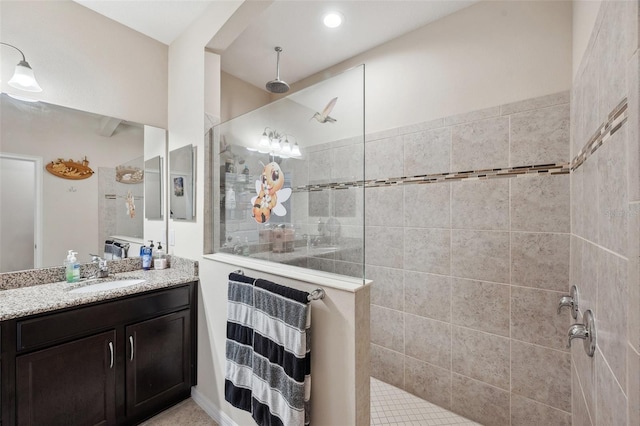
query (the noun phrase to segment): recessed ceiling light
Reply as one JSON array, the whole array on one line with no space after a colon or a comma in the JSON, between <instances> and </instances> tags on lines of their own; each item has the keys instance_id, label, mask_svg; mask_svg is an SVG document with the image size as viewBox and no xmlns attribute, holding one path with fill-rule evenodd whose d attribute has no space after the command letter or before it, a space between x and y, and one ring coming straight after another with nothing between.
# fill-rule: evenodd
<instances>
[{"instance_id":1,"label":"recessed ceiling light","mask_svg":"<svg viewBox=\"0 0 640 426\"><path fill-rule=\"evenodd\" d=\"M329 12L324 16L323 21L324 25L329 28L336 28L340 26L342 24L343 18L342 14L341 14L337 12Z\"/></svg>"}]
</instances>

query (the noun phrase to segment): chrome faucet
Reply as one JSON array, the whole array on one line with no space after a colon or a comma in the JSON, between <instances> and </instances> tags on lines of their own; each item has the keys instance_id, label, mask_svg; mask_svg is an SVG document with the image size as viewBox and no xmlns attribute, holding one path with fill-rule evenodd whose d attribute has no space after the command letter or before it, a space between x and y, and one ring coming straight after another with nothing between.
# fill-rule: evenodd
<instances>
[{"instance_id":1,"label":"chrome faucet","mask_svg":"<svg viewBox=\"0 0 640 426\"><path fill-rule=\"evenodd\" d=\"M569 327L568 334L568 343L567 348L571 348L571 343L573 339L578 338L584 340L584 348L589 357L593 357L596 346L596 337L595 320L591 310L587 310L583 315L584 324L574 324Z\"/></svg>"},{"instance_id":2,"label":"chrome faucet","mask_svg":"<svg viewBox=\"0 0 640 426\"><path fill-rule=\"evenodd\" d=\"M104 278L108 276L109 275L109 271L108 267L107 260L104 259L96 255L91 254L93 263L97 263L99 269L95 276L97 278Z\"/></svg>"}]
</instances>

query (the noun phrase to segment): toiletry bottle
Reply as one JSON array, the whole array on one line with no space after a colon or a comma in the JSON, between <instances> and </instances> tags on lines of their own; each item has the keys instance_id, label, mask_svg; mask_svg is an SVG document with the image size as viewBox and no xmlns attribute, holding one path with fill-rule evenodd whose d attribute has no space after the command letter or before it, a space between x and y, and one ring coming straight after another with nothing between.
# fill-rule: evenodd
<instances>
[{"instance_id":1,"label":"toiletry bottle","mask_svg":"<svg viewBox=\"0 0 640 426\"><path fill-rule=\"evenodd\" d=\"M143 247L142 250L142 267L144 270L148 270L151 268L152 260L152 251L150 247Z\"/></svg>"},{"instance_id":2,"label":"toiletry bottle","mask_svg":"<svg viewBox=\"0 0 640 426\"><path fill-rule=\"evenodd\" d=\"M250 252L250 248L248 240L248 236L247 238L246 236L243 244L242 247L242 255L245 256L249 256Z\"/></svg>"},{"instance_id":3,"label":"toiletry bottle","mask_svg":"<svg viewBox=\"0 0 640 426\"><path fill-rule=\"evenodd\" d=\"M69 250L66 263L66 268L65 272L67 283L73 283L78 282L80 278L80 265L77 261L77 258L74 256L78 253L71 250Z\"/></svg>"}]
</instances>

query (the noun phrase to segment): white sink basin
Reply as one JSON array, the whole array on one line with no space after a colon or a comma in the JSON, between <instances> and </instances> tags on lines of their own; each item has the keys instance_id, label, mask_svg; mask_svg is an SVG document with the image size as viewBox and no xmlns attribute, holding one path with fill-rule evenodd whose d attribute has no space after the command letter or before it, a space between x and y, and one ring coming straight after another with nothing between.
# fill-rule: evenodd
<instances>
[{"instance_id":1,"label":"white sink basin","mask_svg":"<svg viewBox=\"0 0 640 426\"><path fill-rule=\"evenodd\" d=\"M118 280L101 282L80 287L74 289L69 291L71 293L86 293L102 291L110 290L127 287L145 282L145 279L125 279L123 280Z\"/></svg>"}]
</instances>

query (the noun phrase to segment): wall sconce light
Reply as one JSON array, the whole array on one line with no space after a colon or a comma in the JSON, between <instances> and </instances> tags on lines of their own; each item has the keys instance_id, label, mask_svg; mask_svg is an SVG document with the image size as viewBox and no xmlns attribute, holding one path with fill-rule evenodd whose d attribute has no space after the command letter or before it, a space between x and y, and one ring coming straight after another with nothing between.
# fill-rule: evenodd
<instances>
[{"instance_id":1,"label":"wall sconce light","mask_svg":"<svg viewBox=\"0 0 640 426\"><path fill-rule=\"evenodd\" d=\"M32 69L28 62L26 61L24 53L16 47L8 43L0 42L0 45L4 45L17 50L22 56L22 60L16 65L13 77L8 82L9 85L17 89L29 92L41 92L42 89L36 80Z\"/></svg>"},{"instance_id":2,"label":"wall sconce light","mask_svg":"<svg viewBox=\"0 0 640 426\"><path fill-rule=\"evenodd\" d=\"M266 153L283 158L294 158L299 157L302 155L298 144L297 139L293 145L288 141L288 137L296 138L292 135L284 133L278 133L276 130L266 127L259 141L257 149L250 147L246 149L250 151L257 151L261 153Z\"/></svg>"}]
</instances>

